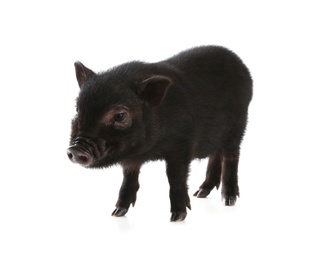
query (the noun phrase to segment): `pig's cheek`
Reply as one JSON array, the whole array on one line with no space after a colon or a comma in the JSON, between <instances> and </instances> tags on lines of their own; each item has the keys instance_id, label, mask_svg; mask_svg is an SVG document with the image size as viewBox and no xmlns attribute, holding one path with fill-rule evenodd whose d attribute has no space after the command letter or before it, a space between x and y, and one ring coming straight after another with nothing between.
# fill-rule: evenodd
<instances>
[{"instance_id":1,"label":"pig's cheek","mask_svg":"<svg viewBox=\"0 0 328 260\"><path fill-rule=\"evenodd\" d=\"M114 149L114 153L118 155L120 155L125 152L129 150L129 144L127 144L123 142L119 143Z\"/></svg>"},{"instance_id":2,"label":"pig's cheek","mask_svg":"<svg viewBox=\"0 0 328 260\"><path fill-rule=\"evenodd\" d=\"M122 152L122 149L124 149L122 143L121 143L115 142L117 143L113 143L106 145L107 155L110 157L114 157L118 155Z\"/></svg>"},{"instance_id":3,"label":"pig's cheek","mask_svg":"<svg viewBox=\"0 0 328 260\"><path fill-rule=\"evenodd\" d=\"M119 143L116 148L116 152L118 153L122 153L126 148L126 144L122 143Z\"/></svg>"}]
</instances>

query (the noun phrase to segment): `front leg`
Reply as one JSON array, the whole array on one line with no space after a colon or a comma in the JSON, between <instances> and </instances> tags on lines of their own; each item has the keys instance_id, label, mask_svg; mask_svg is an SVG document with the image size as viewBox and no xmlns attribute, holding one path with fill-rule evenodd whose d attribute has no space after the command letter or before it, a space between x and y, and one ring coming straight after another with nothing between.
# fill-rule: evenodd
<instances>
[{"instance_id":1,"label":"front leg","mask_svg":"<svg viewBox=\"0 0 328 260\"><path fill-rule=\"evenodd\" d=\"M123 165L123 181L119 192L119 196L118 200L116 204L116 209L113 211L112 216L121 217L119 216L124 216L127 212L131 204L134 206L137 196L137 192L139 188L139 183L138 179L141 165L137 164L138 165Z\"/></svg>"},{"instance_id":2,"label":"front leg","mask_svg":"<svg viewBox=\"0 0 328 260\"><path fill-rule=\"evenodd\" d=\"M170 191L171 213L171 221L174 222L179 221L183 221L186 217L187 213L186 211L186 207L191 209L189 196L188 195L188 191L187 182L190 160L182 160L179 158L175 157L173 158L166 158L167 168L167 173L168 179L170 186Z\"/></svg>"}]
</instances>

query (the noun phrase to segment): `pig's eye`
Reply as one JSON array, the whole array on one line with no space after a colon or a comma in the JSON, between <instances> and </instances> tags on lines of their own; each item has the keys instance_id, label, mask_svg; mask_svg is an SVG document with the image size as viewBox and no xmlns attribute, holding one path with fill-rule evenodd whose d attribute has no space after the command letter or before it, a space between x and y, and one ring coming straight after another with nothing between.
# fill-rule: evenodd
<instances>
[{"instance_id":1,"label":"pig's eye","mask_svg":"<svg viewBox=\"0 0 328 260\"><path fill-rule=\"evenodd\" d=\"M129 109L121 108L123 107L119 107L117 108L113 108L108 111L103 117L101 121L105 126L111 126L118 130L124 130L130 127L132 123L132 119L128 110Z\"/></svg>"},{"instance_id":2,"label":"pig's eye","mask_svg":"<svg viewBox=\"0 0 328 260\"><path fill-rule=\"evenodd\" d=\"M124 112L119 113L115 114L114 119L116 122L121 122L125 119L126 115L126 113Z\"/></svg>"}]
</instances>

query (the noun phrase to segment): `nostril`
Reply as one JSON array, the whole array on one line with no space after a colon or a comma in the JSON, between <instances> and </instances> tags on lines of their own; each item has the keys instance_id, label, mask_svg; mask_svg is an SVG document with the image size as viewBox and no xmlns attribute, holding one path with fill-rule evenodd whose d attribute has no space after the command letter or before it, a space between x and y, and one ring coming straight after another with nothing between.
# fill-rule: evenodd
<instances>
[{"instance_id":1,"label":"nostril","mask_svg":"<svg viewBox=\"0 0 328 260\"><path fill-rule=\"evenodd\" d=\"M89 161L89 157L85 155L80 155L79 154L78 159L81 163L88 163Z\"/></svg>"},{"instance_id":2,"label":"nostril","mask_svg":"<svg viewBox=\"0 0 328 260\"><path fill-rule=\"evenodd\" d=\"M73 156L74 155L70 152L67 152L67 155L70 160L72 160Z\"/></svg>"}]
</instances>

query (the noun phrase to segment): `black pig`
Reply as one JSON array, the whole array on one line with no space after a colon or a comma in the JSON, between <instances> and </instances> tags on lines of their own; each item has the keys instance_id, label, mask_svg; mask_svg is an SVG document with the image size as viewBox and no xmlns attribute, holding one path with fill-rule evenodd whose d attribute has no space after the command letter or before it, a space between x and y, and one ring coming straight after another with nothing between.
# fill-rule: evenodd
<instances>
[{"instance_id":1,"label":"black pig","mask_svg":"<svg viewBox=\"0 0 328 260\"><path fill-rule=\"evenodd\" d=\"M80 89L76 104L77 114L73 120L70 144L67 153L70 160L88 168L102 168L117 164L122 165L124 177L113 216L122 216L126 214L131 204L135 205L137 192L139 188L138 176L142 164L151 160L165 160L167 177L170 185L171 221L183 221L187 215L186 208L191 208L188 193L187 180L190 162L194 159L209 157L206 178L194 196L201 198L206 197L214 187L218 188L222 179L222 196L226 206L234 205L239 192L237 174L240 146L247 122L248 107L252 97L252 80L248 69L237 55L225 48L216 46L204 46L190 49L168 59L157 63L131 62L115 67L108 71L96 74L79 62L75 63L76 76Z\"/></svg>"}]
</instances>

